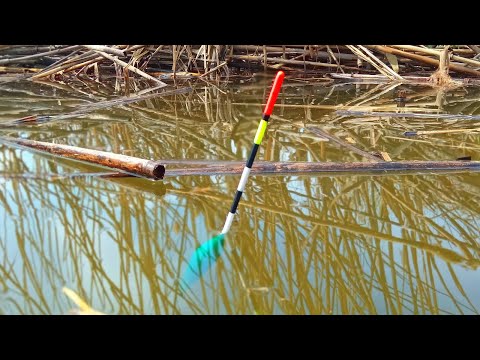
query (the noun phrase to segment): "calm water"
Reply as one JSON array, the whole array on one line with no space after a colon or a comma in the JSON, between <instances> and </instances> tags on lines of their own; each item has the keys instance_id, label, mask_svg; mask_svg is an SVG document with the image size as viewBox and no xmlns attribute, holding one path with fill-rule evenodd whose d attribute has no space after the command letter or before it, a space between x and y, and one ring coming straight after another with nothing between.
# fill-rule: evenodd
<instances>
[{"instance_id":1,"label":"calm water","mask_svg":"<svg viewBox=\"0 0 480 360\"><path fill-rule=\"evenodd\" d=\"M224 242L204 247L200 255L194 250L221 231L240 176L195 176L173 177L157 182L137 178L107 179L94 176L52 178L51 175L96 172L105 170L0 144L0 314L66 314L76 305L61 291L65 285L98 311L110 314L472 314L480 313L480 195L480 174L469 172L404 175L251 175L232 229ZM361 157L305 131L304 125L315 125L364 150L388 152L393 160L449 160L471 155L473 160L480 160L480 133L454 133L405 138L403 131L453 129L480 127L480 122L463 120L411 119L337 116L329 106L341 104L363 110L399 111L394 99L399 89L405 89L412 111L460 114L480 114L480 88L470 87L444 93L422 86L364 85L307 85L298 80L286 79L257 160L288 161L363 161ZM201 82L193 85L193 92L97 111L83 117L0 130L0 134L86 147L152 159L244 160L249 153L271 77L218 87ZM23 82L0 85L0 122L33 114L53 114L69 112L87 104L116 97L112 86L80 81L71 85ZM194 258L202 257L201 275L190 266Z\"/></svg>"}]
</instances>

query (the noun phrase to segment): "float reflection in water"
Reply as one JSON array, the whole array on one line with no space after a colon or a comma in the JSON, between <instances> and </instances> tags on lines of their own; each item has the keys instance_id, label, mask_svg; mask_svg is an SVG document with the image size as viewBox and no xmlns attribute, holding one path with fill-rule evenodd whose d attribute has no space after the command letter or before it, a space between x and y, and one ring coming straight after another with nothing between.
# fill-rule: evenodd
<instances>
[{"instance_id":1,"label":"float reflection in water","mask_svg":"<svg viewBox=\"0 0 480 360\"><path fill-rule=\"evenodd\" d=\"M214 265L224 250L225 234L219 234L198 247L188 262L180 280L180 286L182 290L186 291Z\"/></svg>"}]
</instances>

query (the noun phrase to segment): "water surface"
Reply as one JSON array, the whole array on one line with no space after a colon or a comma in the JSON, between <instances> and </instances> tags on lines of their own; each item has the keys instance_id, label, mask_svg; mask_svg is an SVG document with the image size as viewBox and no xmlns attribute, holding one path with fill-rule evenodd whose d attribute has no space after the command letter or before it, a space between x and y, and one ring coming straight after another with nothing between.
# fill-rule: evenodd
<instances>
[{"instance_id":1,"label":"water surface","mask_svg":"<svg viewBox=\"0 0 480 360\"><path fill-rule=\"evenodd\" d=\"M110 314L476 314L480 311L479 173L367 174L251 175L231 231L201 267L202 275L193 273L182 283L196 248L221 231L240 176L189 176L168 178L155 182L138 178L110 179L96 176L58 177L53 176L105 171L103 169L0 144L0 314L66 314L75 306L62 292L63 285L71 289L96 310ZM305 130L305 126L317 126L366 151L387 151L393 160L451 160L465 155L480 161L479 133L454 133L405 138L404 131L472 128L480 126L478 121L337 116L332 106L342 104L353 109L480 115L480 89L472 86L445 93L423 86L348 84L310 84L287 78L256 160L283 161L367 161L354 154ZM271 80L267 77L226 85L195 83L191 92L92 112L88 116L1 129L1 135L16 136L115 152L150 159L244 160L248 156ZM56 83L32 83L28 81L0 84L0 123L32 114L60 114L124 94L115 94L113 85L92 82ZM396 99L399 89L405 89L408 101L401 109Z\"/></svg>"}]
</instances>

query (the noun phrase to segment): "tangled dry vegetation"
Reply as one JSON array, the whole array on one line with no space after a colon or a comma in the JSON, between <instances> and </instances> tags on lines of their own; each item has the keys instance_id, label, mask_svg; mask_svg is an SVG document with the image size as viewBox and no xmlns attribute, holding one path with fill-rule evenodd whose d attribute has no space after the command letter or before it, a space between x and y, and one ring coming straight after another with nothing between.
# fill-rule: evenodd
<instances>
[{"instance_id":1,"label":"tangled dry vegetation","mask_svg":"<svg viewBox=\"0 0 480 360\"><path fill-rule=\"evenodd\" d=\"M452 85L451 74L457 79L457 83L480 83L480 45L431 46L391 45L239 45L68 45L2 45L0 49L0 74L3 81L11 80L12 76L37 80L66 81L73 78L99 80L114 76L117 80L116 89L129 93L129 78L142 77L157 88L165 86L166 82L194 78L222 81L237 77L249 77L258 72L282 69L293 78L306 81L332 81L336 79L388 81L413 82L426 82L435 85Z\"/></svg>"}]
</instances>

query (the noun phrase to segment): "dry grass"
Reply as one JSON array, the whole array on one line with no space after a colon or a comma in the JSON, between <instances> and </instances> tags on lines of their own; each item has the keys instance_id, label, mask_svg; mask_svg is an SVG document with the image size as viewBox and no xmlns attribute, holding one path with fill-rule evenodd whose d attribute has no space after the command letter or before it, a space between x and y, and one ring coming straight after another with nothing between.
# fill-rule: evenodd
<instances>
[{"instance_id":1,"label":"dry grass","mask_svg":"<svg viewBox=\"0 0 480 360\"><path fill-rule=\"evenodd\" d=\"M18 72L19 65L25 67L25 74L19 76L34 80L70 82L75 79L103 81L112 76L116 79L115 90L127 94L131 91L129 79L142 77L148 80L151 85L175 84L180 80L197 78L217 82L229 81L237 77L248 78L255 74L282 69L287 72L288 77L300 81L322 81L332 73L339 74L375 75L380 73L386 76L389 81L410 82L409 76L423 76L426 80L425 72L432 74L438 69L442 52L448 46L441 45L434 47L403 45L384 46L372 45L281 45L277 46L255 45L115 45L109 46L87 45L59 46L12 46L0 48L0 65L8 65L2 70L8 73L8 66L12 65L12 72ZM450 47L448 70L456 76L467 77L474 82L478 82L480 62L475 58L477 45L458 45ZM433 86L450 85L452 81L444 82L446 73L442 70L440 79L438 75L430 80Z\"/></svg>"}]
</instances>

